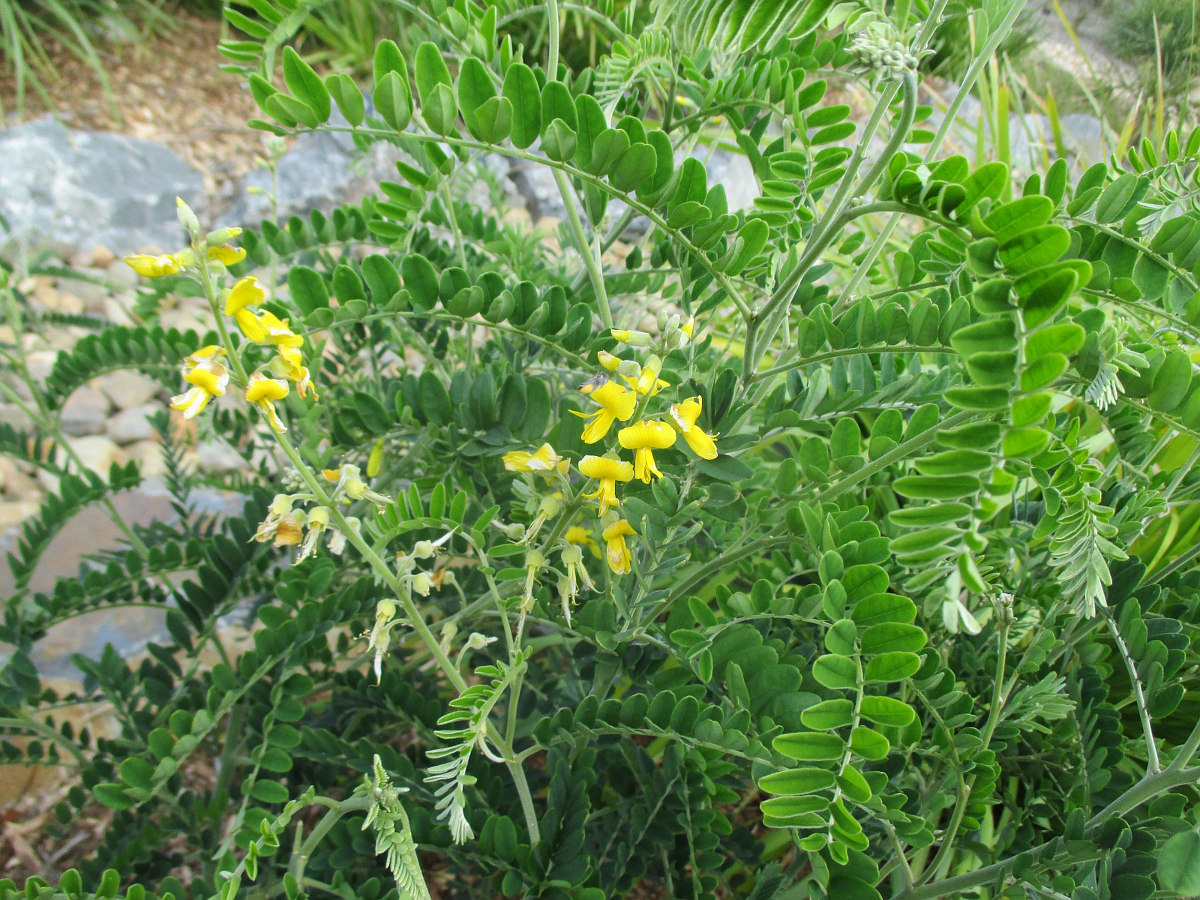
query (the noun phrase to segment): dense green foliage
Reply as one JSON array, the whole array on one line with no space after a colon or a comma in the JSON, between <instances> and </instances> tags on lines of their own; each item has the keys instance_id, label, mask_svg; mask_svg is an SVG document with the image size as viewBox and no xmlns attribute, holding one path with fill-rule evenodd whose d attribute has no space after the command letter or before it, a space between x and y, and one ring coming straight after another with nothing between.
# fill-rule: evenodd
<instances>
[{"instance_id":1,"label":"dense green foliage","mask_svg":"<svg viewBox=\"0 0 1200 900\"><path fill-rule=\"evenodd\" d=\"M594 69L560 66L554 3L543 66L498 25L503 9L466 0L410 13L412 54L385 40L375 51L370 105L344 73L320 76L284 43L305 0L257 0L224 51L245 71L269 132L340 129L405 151L396 176L360 205L247 229L228 277L185 209L192 250L137 265L171 272L149 284L143 310L171 290L203 290L213 306L211 334L113 327L63 353L30 407L41 437L0 432L0 449L61 475L51 444L63 400L98 372L125 366L161 375L186 357L189 383L218 397L194 421L243 451L246 472L220 485L245 507L218 519L195 514L174 424L159 422L177 520L129 530L128 541L43 595L25 589L54 530L71 512L136 483L137 470L63 480L12 555L18 579L0 634L15 650L0 671L0 722L9 759L69 768L75 787L54 812L64 840L80 810L98 803L114 811L102 845L55 887L30 879L26 896L430 896L616 897L630 892L755 898L1166 897L1200 892L1196 804L1200 776L1196 649L1200 475L1200 245L1199 130L1078 173L1063 159L1018 184L1004 165L942 155L917 98L918 70L946 3L902 2L885 14L861 3L659 2L652 27L614 39ZM30 653L51 627L105 605L162 604L169 636L138 659L81 660L83 692L61 698L39 680ZM551 172L567 209L560 251L502 214L461 200L489 152ZM598 523L581 457L633 448L632 425L653 411L673 446L656 453L661 479L614 479L619 510ZM737 210L690 152L719 141L739 149L753 169L758 197ZM600 386L623 384L616 367L649 380L614 432L591 441ZM54 709L75 701L109 703L119 730L101 737L54 725ZM253 330L268 312L291 323L319 396L303 396L306 376ZM283 433L242 396L256 367L277 378ZM203 664L233 613L256 623L252 646ZM876 95L863 125L825 94L850 78ZM992 5L978 54L991 54L1020 10ZM258 314L244 302L251 272L267 282ZM546 441L570 468L528 459ZM195 354L205 345L225 350L228 370ZM689 430L679 417L691 397L701 401ZM8 288L9 316L21 324L21 296Z\"/></svg>"}]
</instances>

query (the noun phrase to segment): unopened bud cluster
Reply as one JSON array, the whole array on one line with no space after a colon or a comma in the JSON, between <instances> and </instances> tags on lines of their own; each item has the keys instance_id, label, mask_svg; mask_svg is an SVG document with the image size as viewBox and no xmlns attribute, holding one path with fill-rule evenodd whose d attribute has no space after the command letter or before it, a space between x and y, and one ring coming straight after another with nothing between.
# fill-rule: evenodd
<instances>
[{"instance_id":1,"label":"unopened bud cluster","mask_svg":"<svg viewBox=\"0 0 1200 900\"><path fill-rule=\"evenodd\" d=\"M864 69L881 74L889 81L899 81L906 75L916 70L919 60L893 30L868 27L855 36L848 48Z\"/></svg>"}]
</instances>

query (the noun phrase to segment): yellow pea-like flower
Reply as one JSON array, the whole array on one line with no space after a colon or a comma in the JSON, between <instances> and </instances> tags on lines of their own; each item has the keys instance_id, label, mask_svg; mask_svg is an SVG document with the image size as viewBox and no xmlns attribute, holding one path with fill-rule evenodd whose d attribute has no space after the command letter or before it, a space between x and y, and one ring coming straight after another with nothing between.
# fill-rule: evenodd
<instances>
[{"instance_id":1,"label":"yellow pea-like flower","mask_svg":"<svg viewBox=\"0 0 1200 900\"><path fill-rule=\"evenodd\" d=\"M587 393L601 408L591 413L572 412L576 415L592 420L584 430L582 440L586 443L596 443L604 438L616 420L627 421L632 417L637 405L637 395L614 381L608 381Z\"/></svg>"},{"instance_id":2,"label":"yellow pea-like flower","mask_svg":"<svg viewBox=\"0 0 1200 900\"><path fill-rule=\"evenodd\" d=\"M138 254L125 257L124 261L138 274L144 277L155 278L178 274L185 266L189 260L185 253L156 255Z\"/></svg>"},{"instance_id":3,"label":"yellow pea-like flower","mask_svg":"<svg viewBox=\"0 0 1200 900\"><path fill-rule=\"evenodd\" d=\"M678 435L667 423L656 420L645 420L621 429L618 433L618 440L622 447L635 450L634 470L636 477L646 483L651 482L651 476L661 478L662 474L655 465L653 451L673 447Z\"/></svg>"},{"instance_id":4,"label":"yellow pea-like flower","mask_svg":"<svg viewBox=\"0 0 1200 900\"><path fill-rule=\"evenodd\" d=\"M582 496L589 499L599 498L599 515L603 516L609 507L617 505L616 492L617 481L627 482L633 479L634 467L628 462L606 457L589 455L582 458L579 463L579 470L585 477L598 479L600 483L596 491Z\"/></svg>"},{"instance_id":5,"label":"yellow pea-like flower","mask_svg":"<svg viewBox=\"0 0 1200 900\"><path fill-rule=\"evenodd\" d=\"M702 459L714 459L719 455L714 440L714 435L710 435L695 424L702 411L702 401L700 397L693 397L670 407L670 415L690 448Z\"/></svg>"},{"instance_id":6,"label":"yellow pea-like flower","mask_svg":"<svg viewBox=\"0 0 1200 900\"><path fill-rule=\"evenodd\" d=\"M222 244L217 246L209 247L206 254L208 261L217 262L228 267L236 264L244 260L247 254L245 249L226 244Z\"/></svg>"},{"instance_id":7,"label":"yellow pea-like flower","mask_svg":"<svg viewBox=\"0 0 1200 900\"><path fill-rule=\"evenodd\" d=\"M512 472L536 473L549 475L556 471L564 473L569 462L563 458L547 443L543 443L540 448L532 453L524 451L511 451L505 454L503 458L505 469Z\"/></svg>"},{"instance_id":8,"label":"yellow pea-like flower","mask_svg":"<svg viewBox=\"0 0 1200 900\"><path fill-rule=\"evenodd\" d=\"M607 545L607 561L612 571L616 574L624 574L631 571L631 554L628 548L625 538L636 533L627 520L621 519L604 530L602 535Z\"/></svg>"},{"instance_id":9,"label":"yellow pea-like flower","mask_svg":"<svg viewBox=\"0 0 1200 900\"><path fill-rule=\"evenodd\" d=\"M225 393L229 380L229 375L225 367L220 361L225 351L216 345L209 345L198 350L186 358L182 370L184 381L192 386L189 390L172 398L170 408L183 412L184 419L190 419L201 413L213 397L220 396Z\"/></svg>"},{"instance_id":10,"label":"yellow pea-like flower","mask_svg":"<svg viewBox=\"0 0 1200 900\"><path fill-rule=\"evenodd\" d=\"M287 382L280 379L269 378L258 373L254 373L250 378L245 394L246 401L258 405L267 417L271 428L277 432L283 432L287 430L285 425L279 418L273 402L288 396L289 390Z\"/></svg>"}]
</instances>

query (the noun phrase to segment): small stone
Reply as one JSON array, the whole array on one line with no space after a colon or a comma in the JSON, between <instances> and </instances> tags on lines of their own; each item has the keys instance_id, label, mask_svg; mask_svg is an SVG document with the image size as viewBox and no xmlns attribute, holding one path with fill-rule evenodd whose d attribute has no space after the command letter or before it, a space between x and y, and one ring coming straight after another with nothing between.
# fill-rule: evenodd
<instances>
[{"instance_id":1,"label":"small stone","mask_svg":"<svg viewBox=\"0 0 1200 900\"><path fill-rule=\"evenodd\" d=\"M60 422L66 434L79 436L94 434L103 429L111 408L109 398L101 391L89 386L83 386L74 391L64 404L60 414Z\"/></svg>"},{"instance_id":2,"label":"small stone","mask_svg":"<svg viewBox=\"0 0 1200 900\"><path fill-rule=\"evenodd\" d=\"M103 307L103 315L106 320L114 325L121 325L126 326L132 324L132 319L127 310L127 304L116 298L109 297L104 300Z\"/></svg>"},{"instance_id":3,"label":"small stone","mask_svg":"<svg viewBox=\"0 0 1200 900\"><path fill-rule=\"evenodd\" d=\"M4 495L9 498L17 500L35 498L39 493L36 481L14 460L7 457L0 457L0 482L3 486Z\"/></svg>"},{"instance_id":4,"label":"small stone","mask_svg":"<svg viewBox=\"0 0 1200 900\"><path fill-rule=\"evenodd\" d=\"M129 460L135 462L144 478L162 478L166 473L166 467L162 454L160 444L154 440L141 440L124 448Z\"/></svg>"},{"instance_id":5,"label":"small stone","mask_svg":"<svg viewBox=\"0 0 1200 900\"><path fill-rule=\"evenodd\" d=\"M146 404L126 409L109 418L105 426L105 431L110 438L119 444L128 444L149 439L154 436L155 431L148 418L160 411L161 407L156 404Z\"/></svg>"},{"instance_id":6,"label":"small stone","mask_svg":"<svg viewBox=\"0 0 1200 900\"><path fill-rule=\"evenodd\" d=\"M0 423L7 425L18 431L32 431L33 422L25 412L15 404L5 404L0 404Z\"/></svg>"},{"instance_id":7,"label":"small stone","mask_svg":"<svg viewBox=\"0 0 1200 900\"><path fill-rule=\"evenodd\" d=\"M26 362L28 371L32 379L39 384L43 384L50 373L57 357L57 352L41 350L26 354Z\"/></svg>"},{"instance_id":8,"label":"small stone","mask_svg":"<svg viewBox=\"0 0 1200 900\"><path fill-rule=\"evenodd\" d=\"M116 261L116 256L113 251L103 246L96 246L91 252L90 266L102 269L109 267Z\"/></svg>"},{"instance_id":9,"label":"small stone","mask_svg":"<svg viewBox=\"0 0 1200 900\"><path fill-rule=\"evenodd\" d=\"M86 436L74 439L68 439L69 445L87 469L106 477L113 463L124 464L127 460L126 454L111 440L102 436ZM60 451L60 464L69 459L66 454Z\"/></svg>"},{"instance_id":10,"label":"small stone","mask_svg":"<svg viewBox=\"0 0 1200 900\"><path fill-rule=\"evenodd\" d=\"M239 470L245 466L245 461L240 453L234 448L222 442L209 442L198 445L194 452L196 464L201 471L207 473L221 473Z\"/></svg>"},{"instance_id":11,"label":"small stone","mask_svg":"<svg viewBox=\"0 0 1200 900\"><path fill-rule=\"evenodd\" d=\"M5 532L20 525L38 511L39 503L32 501L22 500L0 503L0 532Z\"/></svg>"},{"instance_id":12,"label":"small stone","mask_svg":"<svg viewBox=\"0 0 1200 900\"><path fill-rule=\"evenodd\" d=\"M158 383L135 371L123 370L103 376L97 380L97 385L118 410L126 410L145 405L157 396L161 388Z\"/></svg>"},{"instance_id":13,"label":"small stone","mask_svg":"<svg viewBox=\"0 0 1200 900\"><path fill-rule=\"evenodd\" d=\"M106 268L104 277L117 288L135 288L139 283L141 277L122 259L117 259Z\"/></svg>"},{"instance_id":14,"label":"small stone","mask_svg":"<svg viewBox=\"0 0 1200 900\"><path fill-rule=\"evenodd\" d=\"M73 293L59 290L56 294L52 303L47 303L47 309L53 312L72 315L82 315L86 309L85 301Z\"/></svg>"}]
</instances>

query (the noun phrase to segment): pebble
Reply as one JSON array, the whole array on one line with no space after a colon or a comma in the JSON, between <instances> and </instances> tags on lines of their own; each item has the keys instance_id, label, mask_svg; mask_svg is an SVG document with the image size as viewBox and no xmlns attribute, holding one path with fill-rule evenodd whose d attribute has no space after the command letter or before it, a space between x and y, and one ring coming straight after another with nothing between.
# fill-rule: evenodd
<instances>
[{"instance_id":1,"label":"pebble","mask_svg":"<svg viewBox=\"0 0 1200 900\"><path fill-rule=\"evenodd\" d=\"M79 436L90 435L102 430L111 409L109 398L104 392L89 386L84 386L75 390L67 399L60 412L60 421L63 429L68 435Z\"/></svg>"},{"instance_id":2,"label":"pebble","mask_svg":"<svg viewBox=\"0 0 1200 900\"><path fill-rule=\"evenodd\" d=\"M117 288L134 288L140 283L141 277L121 259L117 259L106 268L104 277Z\"/></svg>"},{"instance_id":3,"label":"pebble","mask_svg":"<svg viewBox=\"0 0 1200 900\"><path fill-rule=\"evenodd\" d=\"M105 425L105 433L115 442L122 445L148 440L154 436L155 431L148 418L160 411L161 405L150 403L125 409L108 419Z\"/></svg>"},{"instance_id":4,"label":"pebble","mask_svg":"<svg viewBox=\"0 0 1200 900\"><path fill-rule=\"evenodd\" d=\"M0 533L19 526L27 519L36 514L40 504L32 500L19 500L0 503Z\"/></svg>"},{"instance_id":5,"label":"pebble","mask_svg":"<svg viewBox=\"0 0 1200 900\"><path fill-rule=\"evenodd\" d=\"M199 469L206 473L221 473L235 471L242 468L245 464L243 457L236 449L223 442L207 442L198 445L193 452L195 462Z\"/></svg>"},{"instance_id":6,"label":"pebble","mask_svg":"<svg viewBox=\"0 0 1200 900\"><path fill-rule=\"evenodd\" d=\"M160 444L155 440L141 440L123 448L129 460L136 462L144 478L162 478L166 473L166 466L162 456Z\"/></svg>"},{"instance_id":7,"label":"pebble","mask_svg":"<svg viewBox=\"0 0 1200 900\"><path fill-rule=\"evenodd\" d=\"M116 443L104 436L91 435L67 440L70 446L86 468L103 476L107 475L113 463L125 464L127 456ZM66 459L66 454L60 450L59 457L60 463Z\"/></svg>"},{"instance_id":8,"label":"pebble","mask_svg":"<svg viewBox=\"0 0 1200 900\"><path fill-rule=\"evenodd\" d=\"M158 396L161 389L157 382L138 372L130 370L122 370L100 377L97 381L98 387L118 410L126 410L145 405Z\"/></svg>"}]
</instances>

